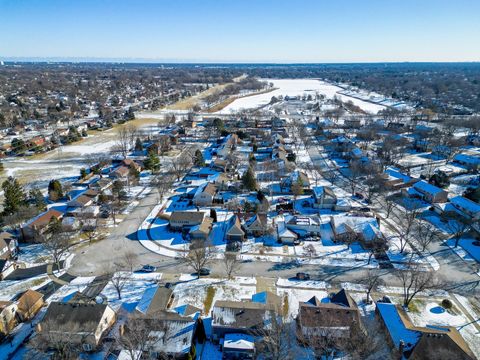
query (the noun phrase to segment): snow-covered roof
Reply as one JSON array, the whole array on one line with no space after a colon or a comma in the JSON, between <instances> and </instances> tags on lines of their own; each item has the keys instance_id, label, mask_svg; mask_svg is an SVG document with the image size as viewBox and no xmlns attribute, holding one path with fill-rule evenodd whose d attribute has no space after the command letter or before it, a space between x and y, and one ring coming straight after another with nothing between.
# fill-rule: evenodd
<instances>
[{"instance_id":1,"label":"snow-covered roof","mask_svg":"<svg viewBox=\"0 0 480 360\"><path fill-rule=\"evenodd\" d=\"M429 193L427 194L435 195L440 193L444 191L444 190L427 182L423 180L421 180L413 185L415 189L424 193Z\"/></svg>"},{"instance_id":2,"label":"snow-covered roof","mask_svg":"<svg viewBox=\"0 0 480 360\"><path fill-rule=\"evenodd\" d=\"M449 200L455 206L463 210L467 210L468 212L472 214L476 214L480 213L480 204L478 204L462 196L457 196Z\"/></svg>"},{"instance_id":3,"label":"snow-covered roof","mask_svg":"<svg viewBox=\"0 0 480 360\"><path fill-rule=\"evenodd\" d=\"M395 305L391 303L376 303L378 311L384 322L392 340L396 348L398 349L402 340L404 343L404 350L410 350L415 346L419 339L422 334L418 331L411 330L406 328L401 318Z\"/></svg>"},{"instance_id":4,"label":"snow-covered roof","mask_svg":"<svg viewBox=\"0 0 480 360\"><path fill-rule=\"evenodd\" d=\"M411 177L402 173L397 169L395 168L387 168L385 171L386 174L390 177L392 178L401 180L403 183L407 183L411 181L412 179Z\"/></svg>"},{"instance_id":5,"label":"snow-covered roof","mask_svg":"<svg viewBox=\"0 0 480 360\"><path fill-rule=\"evenodd\" d=\"M253 336L244 334L234 333L232 334L226 334L224 338L223 347L226 349L249 350L255 350L255 344Z\"/></svg>"}]
</instances>

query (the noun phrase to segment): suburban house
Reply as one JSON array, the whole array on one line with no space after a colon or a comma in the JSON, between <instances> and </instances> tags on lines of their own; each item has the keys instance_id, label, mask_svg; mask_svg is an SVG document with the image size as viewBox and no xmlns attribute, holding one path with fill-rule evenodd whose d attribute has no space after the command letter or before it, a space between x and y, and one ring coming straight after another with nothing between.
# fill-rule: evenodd
<instances>
[{"instance_id":1,"label":"suburban house","mask_svg":"<svg viewBox=\"0 0 480 360\"><path fill-rule=\"evenodd\" d=\"M389 189L400 189L406 187L412 186L418 179L413 178L400 172L398 169L389 167L385 170L384 175L384 181L385 179L384 185Z\"/></svg>"},{"instance_id":2,"label":"suburban house","mask_svg":"<svg viewBox=\"0 0 480 360\"><path fill-rule=\"evenodd\" d=\"M305 216L296 215L292 216L288 215L289 216L285 216L285 225L288 229L293 231L299 235L319 235L321 226L320 219L315 216Z\"/></svg>"},{"instance_id":3,"label":"suburban house","mask_svg":"<svg viewBox=\"0 0 480 360\"><path fill-rule=\"evenodd\" d=\"M378 302L376 305L376 313L379 318L386 333L388 342L392 348L399 352L400 356L405 359L422 360L436 359L443 360L457 359L462 360L472 360L476 359L470 348L456 328L452 327L435 326L419 327L412 324L407 315L399 306L391 303L382 303Z\"/></svg>"},{"instance_id":4,"label":"suburban house","mask_svg":"<svg viewBox=\"0 0 480 360\"><path fill-rule=\"evenodd\" d=\"M295 245L298 239L298 235L294 232L290 230L285 226L278 223L277 228L277 238L282 244L287 245Z\"/></svg>"},{"instance_id":5,"label":"suburban house","mask_svg":"<svg viewBox=\"0 0 480 360\"><path fill-rule=\"evenodd\" d=\"M476 154L467 154L461 153L463 154L458 154L454 156L453 160L458 163L466 167L467 169L472 170L476 170L480 169L480 155Z\"/></svg>"},{"instance_id":6,"label":"suburban house","mask_svg":"<svg viewBox=\"0 0 480 360\"><path fill-rule=\"evenodd\" d=\"M303 190L309 189L310 187L310 182L308 177L305 173L298 171L293 171L290 175L283 179L282 180L280 184L280 187L282 191L292 191L292 186L296 184L299 184Z\"/></svg>"},{"instance_id":7,"label":"suburban house","mask_svg":"<svg viewBox=\"0 0 480 360\"><path fill-rule=\"evenodd\" d=\"M333 209L337 201L337 197L331 187L325 186L314 186L313 189L314 207L322 209Z\"/></svg>"},{"instance_id":8,"label":"suburban house","mask_svg":"<svg viewBox=\"0 0 480 360\"><path fill-rule=\"evenodd\" d=\"M0 280L2 280L4 279L15 270L17 266L15 262L11 260L7 259L0 259Z\"/></svg>"},{"instance_id":9,"label":"suburban house","mask_svg":"<svg viewBox=\"0 0 480 360\"><path fill-rule=\"evenodd\" d=\"M450 203L466 218L470 220L480 220L480 205L462 196L457 196L450 199Z\"/></svg>"},{"instance_id":10,"label":"suburban house","mask_svg":"<svg viewBox=\"0 0 480 360\"><path fill-rule=\"evenodd\" d=\"M110 173L110 176L113 178L121 180L126 180L128 177L130 173L130 168L126 166L120 166L118 167Z\"/></svg>"},{"instance_id":11,"label":"suburban house","mask_svg":"<svg viewBox=\"0 0 480 360\"><path fill-rule=\"evenodd\" d=\"M243 241L245 236L245 232L243 231L242 226L240 222L240 220L236 214L229 219L228 226L228 228L226 232L226 238L228 242L241 242Z\"/></svg>"},{"instance_id":12,"label":"suburban house","mask_svg":"<svg viewBox=\"0 0 480 360\"><path fill-rule=\"evenodd\" d=\"M159 312L167 309L173 299L173 293L172 289L161 286L154 286L145 290L140 301L139 302L134 310L140 314L148 316L154 315Z\"/></svg>"},{"instance_id":13,"label":"suburban house","mask_svg":"<svg viewBox=\"0 0 480 360\"><path fill-rule=\"evenodd\" d=\"M335 241L345 241L347 237L354 236L356 241L360 241L363 245L368 247L375 239L382 238L383 236L380 230L379 224L377 219L372 217L350 216L331 216L330 222L333 232Z\"/></svg>"},{"instance_id":14,"label":"suburban house","mask_svg":"<svg viewBox=\"0 0 480 360\"><path fill-rule=\"evenodd\" d=\"M200 186L199 186L197 190L194 195L193 200L194 205L199 206L208 206L212 204L214 196L215 196L216 192L216 188L214 184L209 182L207 182Z\"/></svg>"},{"instance_id":15,"label":"suburban house","mask_svg":"<svg viewBox=\"0 0 480 360\"><path fill-rule=\"evenodd\" d=\"M16 256L18 251L18 243L11 233L7 232L1 232L0 235L0 260L7 260L12 258Z\"/></svg>"},{"instance_id":16,"label":"suburban house","mask_svg":"<svg viewBox=\"0 0 480 360\"><path fill-rule=\"evenodd\" d=\"M30 289L26 290L20 297L17 302L17 315L20 321L23 322L31 320L40 310L45 304L44 299L44 295L37 291Z\"/></svg>"},{"instance_id":17,"label":"suburban house","mask_svg":"<svg viewBox=\"0 0 480 360\"><path fill-rule=\"evenodd\" d=\"M50 209L27 222L21 229L21 233L24 241L40 241L43 234L46 230L51 220L54 218L60 221L63 217L63 213L59 211L54 209Z\"/></svg>"},{"instance_id":18,"label":"suburban house","mask_svg":"<svg viewBox=\"0 0 480 360\"><path fill-rule=\"evenodd\" d=\"M402 195L407 197L411 197L418 198L430 203L442 203L448 201L448 192L425 181L422 180L417 182L411 187L407 189L402 189Z\"/></svg>"},{"instance_id":19,"label":"suburban house","mask_svg":"<svg viewBox=\"0 0 480 360\"><path fill-rule=\"evenodd\" d=\"M227 334L251 334L259 330L268 330L269 324L272 318L276 316L281 300L274 294L270 293L269 295L259 297L261 301L253 295L252 300L234 301L227 301L219 300L215 302L212 312L212 332L213 340L218 342Z\"/></svg>"},{"instance_id":20,"label":"suburban house","mask_svg":"<svg viewBox=\"0 0 480 360\"><path fill-rule=\"evenodd\" d=\"M130 169L133 169L139 172L140 172L142 168L141 167L137 162L131 159L126 159L122 160L122 166L124 166Z\"/></svg>"},{"instance_id":21,"label":"suburban house","mask_svg":"<svg viewBox=\"0 0 480 360\"><path fill-rule=\"evenodd\" d=\"M326 336L332 336L338 338L350 338L352 334L357 331L362 331L363 328L359 311L356 303L350 296L346 290L342 289L327 301L321 301L315 296L306 302L299 302L299 310L297 318L297 336L300 341L311 341L312 339L319 338Z\"/></svg>"},{"instance_id":22,"label":"suburban house","mask_svg":"<svg viewBox=\"0 0 480 360\"><path fill-rule=\"evenodd\" d=\"M90 197L85 195L80 195L75 198L69 201L67 204L68 207L81 207L79 208L86 207L92 205L94 200Z\"/></svg>"},{"instance_id":23,"label":"suburban house","mask_svg":"<svg viewBox=\"0 0 480 360\"><path fill-rule=\"evenodd\" d=\"M198 225L191 227L188 234L189 234L191 240L198 240L207 241L208 239L213 226L213 219L209 217L205 217L202 222Z\"/></svg>"},{"instance_id":24,"label":"suburban house","mask_svg":"<svg viewBox=\"0 0 480 360\"><path fill-rule=\"evenodd\" d=\"M14 329L17 324L16 314L18 306L14 302L8 301L0 301L0 338L5 336L9 334Z\"/></svg>"},{"instance_id":25,"label":"suburban house","mask_svg":"<svg viewBox=\"0 0 480 360\"><path fill-rule=\"evenodd\" d=\"M161 310L151 315L136 317L127 321L125 325L121 326L121 336L128 336L128 332L140 327L150 329L149 336L149 354L150 358L160 358L160 355L165 355L169 358L174 359L189 359L189 355L192 351L193 340L197 325L198 312L192 316L184 316L172 311ZM134 324L139 321L141 324Z\"/></svg>"},{"instance_id":26,"label":"suburban house","mask_svg":"<svg viewBox=\"0 0 480 360\"><path fill-rule=\"evenodd\" d=\"M201 224L204 220L205 216L205 212L196 211L175 211L170 214L169 224L170 228L175 231L182 231L183 229L187 229Z\"/></svg>"},{"instance_id":27,"label":"suburban house","mask_svg":"<svg viewBox=\"0 0 480 360\"><path fill-rule=\"evenodd\" d=\"M268 230L268 218L266 214L264 214L258 213L245 222L244 227L246 230L247 234L252 235L257 237L262 236L266 234Z\"/></svg>"},{"instance_id":28,"label":"suburban house","mask_svg":"<svg viewBox=\"0 0 480 360\"><path fill-rule=\"evenodd\" d=\"M72 345L80 347L83 351L93 351L100 343L103 337L113 325L117 319L114 310L106 304L93 303L88 304L52 302L49 306L43 319L37 326L37 336L47 338L54 333L62 334Z\"/></svg>"}]
</instances>

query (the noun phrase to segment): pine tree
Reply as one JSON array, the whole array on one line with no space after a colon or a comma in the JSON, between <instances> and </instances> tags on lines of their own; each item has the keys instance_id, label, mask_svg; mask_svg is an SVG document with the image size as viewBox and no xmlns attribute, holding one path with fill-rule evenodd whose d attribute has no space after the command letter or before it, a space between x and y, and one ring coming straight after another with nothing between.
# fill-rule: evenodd
<instances>
[{"instance_id":1,"label":"pine tree","mask_svg":"<svg viewBox=\"0 0 480 360\"><path fill-rule=\"evenodd\" d=\"M155 152L151 151L149 151L147 158L144 162L144 164L145 168L154 172L157 171L160 167L160 160L158 156Z\"/></svg>"},{"instance_id":2,"label":"pine tree","mask_svg":"<svg viewBox=\"0 0 480 360\"><path fill-rule=\"evenodd\" d=\"M49 197L52 201L56 201L64 197L62 186L59 180L51 180L49 183L48 187L48 191Z\"/></svg>"},{"instance_id":3,"label":"pine tree","mask_svg":"<svg viewBox=\"0 0 480 360\"><path fill-rule=\"evenodd\" d=\"M137 136L135 144L135 151L138 152L142 152L143 150L143 145L141 140Z\"/></svg>"},{"instance_id":4,"label":"pine tree","mask_svg":"<svg viewBox=\"0 0 480 360\"><path fill-rule=\"evenodd\" d=\"M87 176L87 172L85 168L81 168L80 171L80 175L81 179L83 179Z\"/></svg>"},{"instance_id":5,"label":"pine tree","mask_svg":"<svg viewBox=\"0 0 480 360\"><path fill-rule=\"evenodd\" d=\"M203 167L205 164L204 158L202 153L198 148L195 152L194 157L194 165L198 167Z\"/></svg>"},{"instance_id":6,"label":"pine tree","mask_svg":"<svg viewBox=\"0 0 480 360\"><path fill-rule=\"evenodd\" d=\"M2 183L2 188L4 192L4 206L3 215L11 215L17 212L19 208L26 205L27 199L26 195L23 188L18 181L18 180L12 177L10 177Z\"/></svg>"},{"instance_id":7,"label":"pine tree","mask_svg":"<svg viewBox=\"0 0 480 360\"><path fill-rule=\"evenodd\" d=\"M242 177L242 183L244 187L248 190L253 191L255 191L257 187L255 176L252 168L250 167L249 167Z\"/></svg>"}]
</instances>

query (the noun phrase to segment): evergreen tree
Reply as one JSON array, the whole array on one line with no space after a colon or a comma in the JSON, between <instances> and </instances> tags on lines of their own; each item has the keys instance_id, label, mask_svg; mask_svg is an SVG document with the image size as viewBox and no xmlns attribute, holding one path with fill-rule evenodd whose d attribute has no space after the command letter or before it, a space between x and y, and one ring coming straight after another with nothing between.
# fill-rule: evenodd
<instances>
[{"instance_id":1,"label":"evergreen tree","mask_svg":"<svg viewBox=\"0 0 480 360\"><path fill-rule=\"evenodd\" d=\"M30 190L29 195L30 200L38 210L44 210L46 207L46 205L44 197L40 190L35 187Z\"/></svg>"},{"instance_id":2,"label":"evergreen tree","mask_svg":"<svg viewBox=\"0 0 480 360\"><path fill-rule=\"evenodd\" d=\"M210 218L212 218L214 223L218 222L217 221L217 214L215 209L213 208L211 208L210 211Z\"/></svg>"},{"instance_id":3,"label":"evergreen tree","mask_svg":"<svg viewBox=\"0 0 480 360\"><path fill-rule=\"evenodd\" d=\"M80 171L80 175L81 179L83 179L87 176L87 172L85 168L81 168Z\"/></svg>"},{"instance_id":4,"label":"evergreen tree","mask_svg":"<svg viewBox=\"0 0 480 360\"><path fill-rule=\"evenodd\" d=\"M158 156L155 152L151 151L149 151L147 158L144 162L144 164L145 168L154 172L159 170L160 166L160 160Z\"/></svg>"},{"instance_id":5,"label":"evergreen tree","mask_svg":"<svg viewBox=\"0 0 480 360\"><path fill-rule=\"evenodd\" d=\"M257 187L255 176L253 169L250 167L249 167L242 177L242 183L244 187L248 190L253 191L255 191Z\"/></svg>"},{"instance_id":6,"label":"evergreen tree","mask_svg":"<svg viewBox=\"0 0 480 360\"><path fill-rule=\"evenodd\" d=\"M137 136L135 144L135 151L138 152L142 152L143 150L143 145L141 140Z\"/></svg>"},{"instance_id":7,"label":"evergreen tree","mask_svg":"<svg viewBox=\"0 0 480 360\"><path fill-rule=\"evenodd\" d=\"M194 165L199 167L203 167L205 164L204 158L202 152L198 149L197 149L194 154Z\"/></svg>"},{"instance_id":8,"label":"evergreen tree","mask_svg":"<svg viewBox=\"0 0 480 360\"><path fill-rule=\"evenodd\" d=\"M51 180L49 183L48 187L48 191L49 197L52 201L56 201L64 197L62 186L59 180Z\"/></svg>"},{"instance_id":9,"label":"evergreen tree","mask_svg":"<svg viewBox=\"0 0 480 360\"><path fill-rule=\"evenodd\" d=\"M4 192L4 206L3 215L11 215L17 212L19 208L26 205L27 199L26 195L23 188L16 178L10 177L2 183L2 188Z\"/></svg>"}]
</instances>

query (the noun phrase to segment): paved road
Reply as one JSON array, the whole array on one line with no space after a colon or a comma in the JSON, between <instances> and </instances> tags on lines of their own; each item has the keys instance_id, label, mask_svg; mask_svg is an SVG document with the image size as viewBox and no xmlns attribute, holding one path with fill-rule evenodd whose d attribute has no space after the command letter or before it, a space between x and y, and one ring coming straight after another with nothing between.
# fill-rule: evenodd
<instances>
[{"instance_id":1,"label":"paved road","mask_svg":"<svg viewBox=\"0 0 480 360\"><path fill-rule=\"evenodd\" d=\"M154 190L140 201L139 204L111 233L106 239L79 250L73 260L69 273L78 276L96 276L105 274L106 270L114 264L120 264L124 263L125 254L135 253L132 266L136 269L145 264L150 264L158 267L158 271L171 274L188 273L193 271L178 260L153 253L143 247L136 239L136 230L153 208L159 201L158 193ZM301 271L310 273L313 279L329 281L333 283L344 282L356 282L366 277L366 270L354 267L344 267L313 265L305 265L298 268L292 264L284 264L265 262L250 262L241 264L235 275L250 276L275 277L293 277L297 272ZM430 246L429 250L440 263L439 278L446 284L443 288L453 289L461 293L468 293L480 291L479 278L468 265L449 249L438 243ZM385 270L379 269L386 284L392 286L400 286L400 282L392 273ZM212 275L225 276L225 272L221 261L216 261L209 265L212 271ZM321 155L318 151L313 149L311 154L314 161L318 161Z\"/></svg>"}]
</instances>

